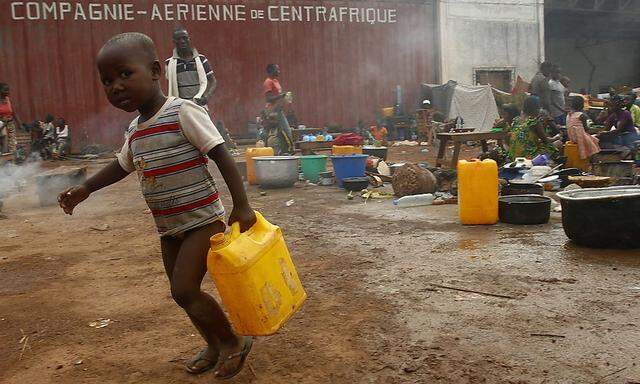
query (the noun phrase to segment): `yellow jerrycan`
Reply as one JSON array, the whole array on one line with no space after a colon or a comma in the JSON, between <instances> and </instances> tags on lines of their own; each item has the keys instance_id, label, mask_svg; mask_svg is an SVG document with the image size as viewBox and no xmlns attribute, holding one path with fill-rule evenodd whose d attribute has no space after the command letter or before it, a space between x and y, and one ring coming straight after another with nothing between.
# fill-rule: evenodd
<instances>
[{"instance_id":1,"label":"yellow jerrycan","mask_svg":"<svg viewBox=\"0 0 640 384\"><path fill-rule=\"evenodd\" d=\"M344 145L343 146L333 145L332 148L332 155L343 155L362 154L362 147L360 146Z\"/></svg>"},{"instance_id":2,"label":"yellow jerrycan","mask_svg":"<svg viewBox=\"0 0 640 384\"><path fill-rule=\"evenodd\" d=\"M229 315L230 320L237 334L249 336L264 336L276 333L292 316L300 308L307 297L293 263L280 228L268 222L260 213L256 212L257 223L246 232L240 233L239 223L234 223L228 235L220 233L213 236L207 262L209 272L214 281Z\"/></svg>"},{"instance_id":3,"label":"yellow jerrycan","mask_svg":"<svg viewBox=\"0 0 640 384\"><path fill-rule=\"evenodd\" d=\"M565 166L567 168L577 168L583 171L589 172L589 159L581 159L580 157L578 145L570 141L565 144L564 149L564 154L567 158Z\"/></svg>"},{"instance_id":4,"label":"yellow jerrycan","mask_svg":"<svg viewBox=\"0 0 640 384\"><path fill-rule=\"evenodd\" d=\"M254 157L273 156L274 154L274 149L270 147L261 147L259 148L248 148L245 153L246 166L247 172L247 179L249 184L253 185L257 184L257 179L255 171L255 164Z\"/></svg>"},{"instance_id":5,"label":"yellow jerrycan","mask_svg":"<svg viewBox=\"0 0 640 384\"><path fill-rule=\"evenodd\" d=\"M497 163L493 160L487 159L482 161L476 160L468 161L464 160L459 161L458 166L458 196L459 214L461 223L465 225L491 225L498 223L498 172Z\"/></svg>"}]
</instances>

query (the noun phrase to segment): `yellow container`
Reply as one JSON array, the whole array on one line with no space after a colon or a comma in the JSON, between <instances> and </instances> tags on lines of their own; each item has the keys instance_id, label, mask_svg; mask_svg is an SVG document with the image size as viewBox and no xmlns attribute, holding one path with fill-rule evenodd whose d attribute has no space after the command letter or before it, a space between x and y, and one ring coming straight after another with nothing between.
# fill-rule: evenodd
<instances>
[{"instance_id":1,"label":"yellow container","mask_svg":"<svg viewBox=\"0 0 640 384\"><path fill-rule=\"evenodd\" d=\"M216 285L235 331L240 335L257 336L271 335L278 331L291 316L301 307L307 296L300 281L286 245L280 228L266 221L262 215L256 212L257 223L245 233L240 233L238 222L233 224L229 235L217 234L211 238L211 248L208 255L208 269Z\"/></svg>"},{"instance_id":2,"label":"yellow container","mask_svg":"<svg viewBox=\"0 0 640 384\"><path fill-rule=\"evenodd\" d=\"M565 166L567 168L577 168L584 171L589 171L589 159L581 159L580 157L578 145L572 142L567 142L564 147L564 154L567 158Z\"/></svg>"},{"instance_id":3,"label":"yellow container","mask_svg":"<svg viewBox=\"0 0 640 384\"><path fill-rule=\"evenodd\" d=\"M333 146L332 147L332 154L335 155L343 155L362 154L362 147L360 146L354 146L350 145L340 146L335 145Z\"/></svg>"},{"instance_id":4,"label":"yellow container","mask_svg":"<svg viewBox=\"0 0 640 384\"><path fill-rule=\"evenodd\" d=\"M321 134L316 136L316 141L320 141L321 142L325 141L325 136Z\"/></svg>"},{"instance_id":5,"label":"yellow container","mask_svg":"<svg viewBox=\"0 0 640 384\"><path fill-rule=\"evenodd\" d=\"M489 225L497 223L498 219L498 170L496 161L488 159L483 161L475 160L468 161L464 160L459 161L458 166L458 194L459 214L462 225Z\"/></svg>"},{"instance_id":6,"label":"yellow container","mask_svg":"<svg viewBox=\"0 0 640 384\"><path fill-rule=\"evenodd\" d=\"M247 180L249 184L253 185L257 184L257 180L255 172L255 163L253 159L254 157L273 156L274 154L274 149L270 147L263 147L259 148L248 148L245 153L246 166L247 174Z\"/></svg>"},{"instance_id":7,"label":"yellow container","mask_svg":"<svg viewBox=\"0 0 640 384\"><path fill-rule=\"evenodd\" d=\"M382 108L382 113L383 117L392 117L394 114L394 107L384 107L386 108Z\"/></svg>"}]
</instances>

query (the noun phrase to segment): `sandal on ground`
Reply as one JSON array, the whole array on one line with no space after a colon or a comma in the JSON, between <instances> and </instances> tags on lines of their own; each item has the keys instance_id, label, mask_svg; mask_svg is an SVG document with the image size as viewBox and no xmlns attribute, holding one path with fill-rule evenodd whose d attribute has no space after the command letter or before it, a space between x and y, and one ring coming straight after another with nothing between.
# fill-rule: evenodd
<instances>
[{"instance_id":1,"label":"sandal on ground","mask_svg":"<svg viewBox=\"0 0 640 384\"><path fill-rule=\"evenodd\" d=\"M222 380L227 380L232 378L239 374L243 368L245 362L247 357L251 350L253 343L253 337L244 337L244 344L242 349L240 352L234 353L224 357L224 360L221 360L221 364L223 365L231 360L239 359L236 368L228 374L224 376L220 376L216 371L215 378Z\"/></svg>"},{"instance_id":2,"label":"sandal on ground","mask_svg":"<svg viewBox=\"0 0 640 384\"><path fill-rule=\"evenodd\" d=\"M219 355L213 360L206 356L208 351L208 347L203 349L190 361L186 364L185 368L188 373L195 374L200 374L205 372L214 368L218 365L219 359Z\"/></svg>"}]
</instances>

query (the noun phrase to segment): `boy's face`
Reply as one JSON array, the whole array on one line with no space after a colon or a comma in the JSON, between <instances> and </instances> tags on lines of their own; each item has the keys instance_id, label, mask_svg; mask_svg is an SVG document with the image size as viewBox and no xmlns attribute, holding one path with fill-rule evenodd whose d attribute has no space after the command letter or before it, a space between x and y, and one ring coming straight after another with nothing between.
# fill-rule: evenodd
<instances>
[{"instance_id":1,"label":"boy's face","mask_svg":"<svg viewBox=\"0 0 640 384\"><path fill-rule=\"evenodd\" d=\"M100 53L97 63L101 78L107 98L112 105L127 112L133 112L137 110L152 98L157 90L157 82L160 77L160 65L157 60L152 61L143 53L127 47L120 47L114 46Z\"/></svg>"}]
</instances>

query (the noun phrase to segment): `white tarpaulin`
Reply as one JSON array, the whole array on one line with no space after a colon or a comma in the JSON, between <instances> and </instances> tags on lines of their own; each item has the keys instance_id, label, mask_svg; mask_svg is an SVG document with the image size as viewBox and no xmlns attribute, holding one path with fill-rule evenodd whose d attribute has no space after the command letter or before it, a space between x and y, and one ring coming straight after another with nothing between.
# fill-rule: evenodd
<instances>
[{"instance_id":1,"label":"white tarpaulin","mask_svg":"<svg viewBox=\"0 0 640 384\"><path fill-rule=\"evenodd\" d=\"M453 119L460 116L464 119L464 128L475 128L476 132L489 132L493 127L495 120L499 118L498 110L491 87L487 85L472 86L457 84L453 93L449 114L448 118Z\"/></svg>"}]
</instances>

